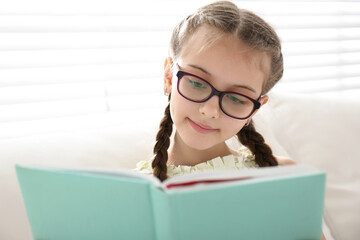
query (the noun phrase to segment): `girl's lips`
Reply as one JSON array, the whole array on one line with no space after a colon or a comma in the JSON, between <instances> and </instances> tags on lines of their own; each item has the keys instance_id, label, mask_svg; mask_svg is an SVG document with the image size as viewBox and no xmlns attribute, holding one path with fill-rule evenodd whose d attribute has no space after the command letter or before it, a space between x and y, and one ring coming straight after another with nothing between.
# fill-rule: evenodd
<instances>
[{"instance_id":1,"label":"girl's lips","mask_svg":"<svg viewBox=\"0 0 360 240\"><path fill-rule=\"evenodd\" d=\"M211 133L217 130L218 129L214 129L209 126L199 123L197 123L188 118L188 120L190 124L194 130L200 133L205 134Z\"/></svg>"}]
</instances>

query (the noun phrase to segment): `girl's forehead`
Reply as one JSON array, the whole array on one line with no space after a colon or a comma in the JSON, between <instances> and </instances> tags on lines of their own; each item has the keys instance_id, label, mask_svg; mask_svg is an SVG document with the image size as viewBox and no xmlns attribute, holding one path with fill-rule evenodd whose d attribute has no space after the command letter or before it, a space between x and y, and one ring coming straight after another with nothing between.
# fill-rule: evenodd
<instances>
[{"instance_id":1,"label":"girl's forehead","mask_svg":"<svg viewBox=\"0 0 360 240\"><path fill-rule=\"evenodd\" d=\"M266 53L252 48L247 44L232 33L225 33L220 30L208 25L203 25L197 29L189 36L185 40L181 49L179 56L179 58L192 57L190 58L202 57L205 55L215 55L211 54L218 50L224 50L223 53L228 53L220 55L225 60L232 60L238 58L245 58L247 64L255 65L260 68L261 71L267 72L269 66L264 66L269 64L269 57Z\"/></svg>"},{"instance_id":2,"label":"girl's forehead","mask_svg":"<svg viewBox=\"0 0 360 240\"><path fill-rule=\"evenodd\" d=\"M183 46L181 47L181 51L179 55L182 56L189 54L199 54L212 46L217 42L227 36L228 38L230 34L221 32L221 31L211 26L206 25L202 25L204 26L199 27L193 32L186 36L184 36Z\"/></svg>"},{"instance_id":3,"label":"girl's forehead","mask_svg":"<svg viewBox=\"0 0 360 240\"><path fill-rule=\"evenodd\" d=\"M213 74L215 78L219 79L220 78L234 81L239 80L252 81L248 84L255 84L260 92L261 92L270 70L270 57L265 53L252 49L246 44L237 38L233 34L223 33L218 30L208 26L203 26L196 30L186 41L179 57L178 62L183 65L189 64L199 66L207 70L208 72Z\"/></svg>"}]
</instances>

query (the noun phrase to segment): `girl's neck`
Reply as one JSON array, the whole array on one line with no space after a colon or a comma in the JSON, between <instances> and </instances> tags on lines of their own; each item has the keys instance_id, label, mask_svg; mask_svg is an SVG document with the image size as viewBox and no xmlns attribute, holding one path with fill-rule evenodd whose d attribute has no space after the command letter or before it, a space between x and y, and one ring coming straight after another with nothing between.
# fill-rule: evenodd
<instances>
[{"instance_id":1,"label":"girl's neck","mask_svg":"<svg viewBox=\"0 0 360 240\"><path fill-rule=\"evenodd\" d=\"M168 160L167 164L176 166L181 165L190 166L194 166L220 156L221 157L229 155L234 153L226 144L225 142L216 145L208 149L203 150L199 150L192 148L184 143L176 131L174 138L169 148L168 153Z\"/></svg>"}]
</instances>

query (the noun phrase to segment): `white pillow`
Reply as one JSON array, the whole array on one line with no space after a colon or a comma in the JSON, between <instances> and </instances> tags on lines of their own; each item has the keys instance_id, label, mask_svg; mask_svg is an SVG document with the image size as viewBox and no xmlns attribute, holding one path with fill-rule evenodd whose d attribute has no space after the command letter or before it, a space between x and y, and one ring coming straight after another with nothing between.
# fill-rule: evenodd
<instances>
[{"instance_id":1,"label":"white pillow","mask_svg":"<svg viewBox=\"0 0 360 240\"><path fill-rule=\"evenodd\" d=\"M337 97L323 97L307 95L286 95L272 94L269 101L254 119L260 120L261 130L266 130L265 137L270 140L270 145L276 146L281 145L289 156L300 163L305 163L327 172L327 183L324 216L326 223L335 239L358 239L360 235L360 159L359 151L360 135L360 100L348 100Z\"/></svg>"},{"instance_id":2,"label":"white pillow","mask_svg":"<svg viewBox=\"0 0 360 240\"><path fill-rule=\"evenodd\" d=\"M96 123L90 123L94 126L102 126L92 129L77 127L81 130L75 130L77 126L63 127L63 133L41 134L0 140L0 150L1 154L0 169L0 191L0 239L31 239L31 233L15 171L15 164L38 164L50 166L102 166L128 168L135 168L136 163L141 160L149 160L152 156L152 150L155 140L155 136L159 123L159 115L161 118L161 113L153 113L154 117L147 116L145 121L137 122L138 116L132 116L132 124L124 120L126 114L110 114L111 119L100 118L101 122L109 123L107 127ZM52 126L57 126L54 121L51 119L46 123ZM33 128L38 129L46 122L42 121L37 126L33 125ZM92 121L91 117L88 117L88 121ZM67 129L73 130L70 132L65 130Z\"/></svg>"}]
</instances>

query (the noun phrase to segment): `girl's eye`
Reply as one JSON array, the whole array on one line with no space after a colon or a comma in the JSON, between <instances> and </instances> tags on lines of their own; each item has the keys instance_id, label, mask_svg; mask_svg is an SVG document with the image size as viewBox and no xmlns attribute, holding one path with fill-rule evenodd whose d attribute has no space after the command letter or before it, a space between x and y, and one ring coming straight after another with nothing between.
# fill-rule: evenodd
<instances>
[{"instance_id":1,"label":"girl's eye","mask_svg":"<svg viewBox=\"0 0 360 240\"><path fill-rule=\"evenodd\" d=\"M241 100L241 99L236 96L232 95L226 95L228 99L232 101L231 102L235 103L244 104L245 102Z\"/></svg>"},{"instance_id":2,"label":"girl's eye","mask_svg":"<svg viewBox=\"0 0 360 240\"><path fill-rule=\"evenodd\" d=\"M188 80L188 82L192 85L197 88L204 88L207 86L205 85L200 82L192 80Z\"/></svg>"}]
</instances>

